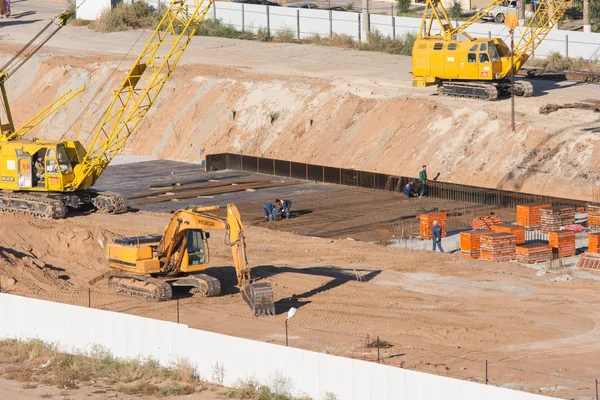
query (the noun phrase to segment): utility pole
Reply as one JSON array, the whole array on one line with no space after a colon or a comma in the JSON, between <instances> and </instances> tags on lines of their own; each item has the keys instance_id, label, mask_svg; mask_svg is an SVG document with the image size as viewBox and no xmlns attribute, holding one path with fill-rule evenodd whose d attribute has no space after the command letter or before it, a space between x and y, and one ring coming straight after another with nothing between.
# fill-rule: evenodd
<instances>
[{"instance_id":1,"label":"utility pole","mask_svg":"<svg viewBox=\"0 0 600 400\"><path fill-rule=\"evenodd\" d=\"M364 42L368 42L370 30L369 6L369 0L362 0L362 35Z\"/></svg>"},{"instance_id":2,"label":"utility pole","mask_svg":"<svg viewBox=\"0 0 600 400\"><path fill-rule=\"evenodd\" d=\"M512 131L515 132L515 105L514 101L515 97L514 82L514 29L518 26L519 20L519 16L516 14L506 14L505 17L505 25L509 28L510 38L510 47L511 51L510 55L511 69L511 83L510 87L511 103L511 123Z\"/></svg>"},{"instance_id":3,"label":"utility pole","mask_svg":"<svg viewBox=\"0 0 600 400\"><path fill-rule=\"evenodd\" d=\"M525 24L525 0L518 0L518 6L519 20L519 24L520 26L524 26Z\"/></svg>"},{"instance_id":4,"label":"utility pole","mask_svg":"<svg viewBox=\"0 0 600 400\"><path fill-rule=\"evenodd\" d=\"M583 0L583 28L584 32L591 32L591 28L589 16L589 0Z\"/></svg>"}]
</instances>

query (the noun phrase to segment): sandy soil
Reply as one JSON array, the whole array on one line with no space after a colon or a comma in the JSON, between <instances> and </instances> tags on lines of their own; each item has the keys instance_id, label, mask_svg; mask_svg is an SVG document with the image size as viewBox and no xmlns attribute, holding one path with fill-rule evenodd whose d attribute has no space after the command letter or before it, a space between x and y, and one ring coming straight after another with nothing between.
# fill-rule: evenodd
<instances>
[{"instance_id":1,"label":"sandy soil","mask_svg":"<svg viewBox=\"0 0 600 400\"><path fill-rule=\"evenodd\" d=\"M307 45L250 42L217 38L195 37L153 109L124 150L133 154L198 162L208 153L225 151L404 175L415 176L423 163L428 163L432 172L440 172L441 180L587 199L594 198L594 183L600 176L597 148L600 120L597 114L581 110L561 110L548 116L538 115L538 108L550 102L561 103L595 98L600 92L598 86L563 82L534 81L536 98L517 99L517 132L510 131L510 101L489 102L436 97L434 88L411 88L410 58L369 52L361 52ZM129 68L130 61L146 40L148 32L96 33L85 27L67 26L39 54L9 80L8 89L13 102L16 122L21 123L65 90L88 86L82 104L92 103L89 110L92 122L99 119L112 93ZM58 0L45 4L32 0L18 5L24 10L41 8L40 14L23 17L1 31L3 61L34 33L52 7L58 11L62 5ZM60 113L46 122L36 134L45 137L62 137L73 122L68 113ZM68 136L84 140L89 139L90 123L70 130ZM123 58L137 40L130 56ZM41 21L30 23L33 17Z\"/></svg>"},{"instance_id":2,"label":"sandy soil","mask_svg":"<svg viewBox=\"0 0 600 400\"><path fill-rule=\"evenodd\" d=\"M484 361L489 360L490 383L543 393L582 398L592 394L593 382L565 380L563 376L587 380L595 378L600 351L597 342L600 314L595 306L597 295L596 282L584 279L557 283L551 281L559 275L536 276L536 271L516 264L466 260L452 255L402 249L387 249L368 243L305 237L253 227L247 227L248 254L256 274L268 278L275 288L278 316L252 319L246 306L232 286L222 297L203 299L180 294L181 322L196 328L276 343L284 342L283 315L292 305L300 309L290 326L290 342L293 346L375 361L377 351L364 347L368 336L390 342L394 346L381 352L387 364L481 382L484 378ZM126 301L110 292L105 280L107 268L101 244L115 236L159 232L168 216L140 212L117 216L92 215L55 222L5 216L0 216L0 274L16 279L18 283L8 288L12 293L74 304L87 305L88 288L92 288L92 306L100 308L173 321L176 316L175 302L155 304L132 300ZM213 232L211 249L213 272L226 279L232 277L231 256L220 238L221 232ZM551 377L521 370L558 375Z\"/></svg>"}]
</instances>

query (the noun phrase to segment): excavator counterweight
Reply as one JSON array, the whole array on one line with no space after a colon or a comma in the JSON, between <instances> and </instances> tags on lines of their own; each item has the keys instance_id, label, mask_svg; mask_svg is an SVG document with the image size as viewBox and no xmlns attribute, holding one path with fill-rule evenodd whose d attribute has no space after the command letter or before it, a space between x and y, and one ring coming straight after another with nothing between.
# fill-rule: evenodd
<instances>
[{"instance_id":1,"label":"excavator counterweight","mask_svg":"<svg viewBox=\"0 0 600 400\"><path fill-rule=\"evenodd\" d=\"M232 252L238 287L243 299L251 309L254 315L275 315L275 310L273 289L268 281L253 282L246 257L246 248L242 221L237 208L230 204L226 208L227 218L221 218L208 212L220 210L219 206L190 208L177 211L166 226L163 235L150 235L118 239L108 245L107 251L110 267L116 271L109 276L109 286L118 293L126 296L153 301L166 301L171 300L174 288L188 288L191 294L203 297L217 296L221 294L222 282L207 271L209 264L208 240L210 236L206 229L226 231L225 242L230 248Z\"/></svg>"}]
</instances>

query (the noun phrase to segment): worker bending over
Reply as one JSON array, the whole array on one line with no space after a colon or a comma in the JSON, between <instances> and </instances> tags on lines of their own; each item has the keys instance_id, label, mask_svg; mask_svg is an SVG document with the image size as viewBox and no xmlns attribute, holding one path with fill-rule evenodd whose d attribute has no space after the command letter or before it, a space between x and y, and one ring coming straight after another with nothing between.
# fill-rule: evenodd
<instances>
[{"instance_id":1,"label":"worker bending over","mask_svg":"<svg viewBox=\"0 0 600 400\"><path fill-rule=\"evenodd\" d=\"M290 219L290 210L292 203L290 200L283 200L277 199L276 198L275 203L279 205L279 210L282 218Z\"/></svg>"},{"instance_id":2,"label":"worker bending over","mask_svg":"<svg viewBox=\"0 0 600 400\"><path fill-rule=\"evenodd\" d=\"M403 190L403 194L407 197L409 198L418 196L418 194L415 188L415 184L414 181L410 181L404 188Z\"/></svg>"},{"instance_id":3,"label":"worker bending over","mask_svg":"<svg viewBox=\"0 0 600 400\"><path fill-rule=\"evenodd\" d=\"M265 221L272 221L276 218L277 214L276 208L273 204L269 202L266 202L263 204L263 208Z\"/></svg>"}]
</instances>

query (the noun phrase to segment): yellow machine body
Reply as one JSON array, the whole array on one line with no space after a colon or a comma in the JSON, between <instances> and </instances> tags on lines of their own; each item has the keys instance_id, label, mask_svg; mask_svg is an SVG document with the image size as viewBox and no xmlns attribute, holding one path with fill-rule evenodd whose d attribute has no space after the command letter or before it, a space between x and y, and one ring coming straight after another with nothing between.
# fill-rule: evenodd
<instances>
[{"instance_id":1,"label":"yellow machine body","mask_svg":"<svg viewBox=\"0 0 600 400\"><path fill-rule=\"evenodd\" d=\"M45 192L61 192L71 185L81 162L86 154L86 150L79 141L28 140L21 140L0 141L0 189L5 190L17 191L21 190ZM35 164L39 156L43 161L43 174L40 180ZM87 189L91 186L93 177L82 183L81 189Z\"/></svg>"},{"instance_id":2,"label":"yellow machine body","mask_svg":"<svg viewBox=\"0 0 600 400\"><path fill-rule=\"evenodd\" d=\"M510 50L503 40L496 38L475 38L469 41L462 41L448 40L440 36L417 38L413 50L413 74L414 86L422 87L437 84L444 80L490 81L504 79L503 73L510 65Z\"/></svg>"},{"instance_id":3,"label":"yellow machine body","mask_svg":"<svg viewBox=\"0 0 600 400\"><path fill-rule=\"evenodd\" d=\"M109 267L136 274L160 274L163 270L157 252L157 247L159 246L161 238L159 235L139 238L129 238L115 241L115 243L110 243L107 250L109 261ZM173 256L176 259L180 259L181 263L177 272L186 273L200 272L208 268L208 236L206 232L197 229L188 231L186 245L184 249L180 248L174 251Z\"/></svg>"}]
</instances>

